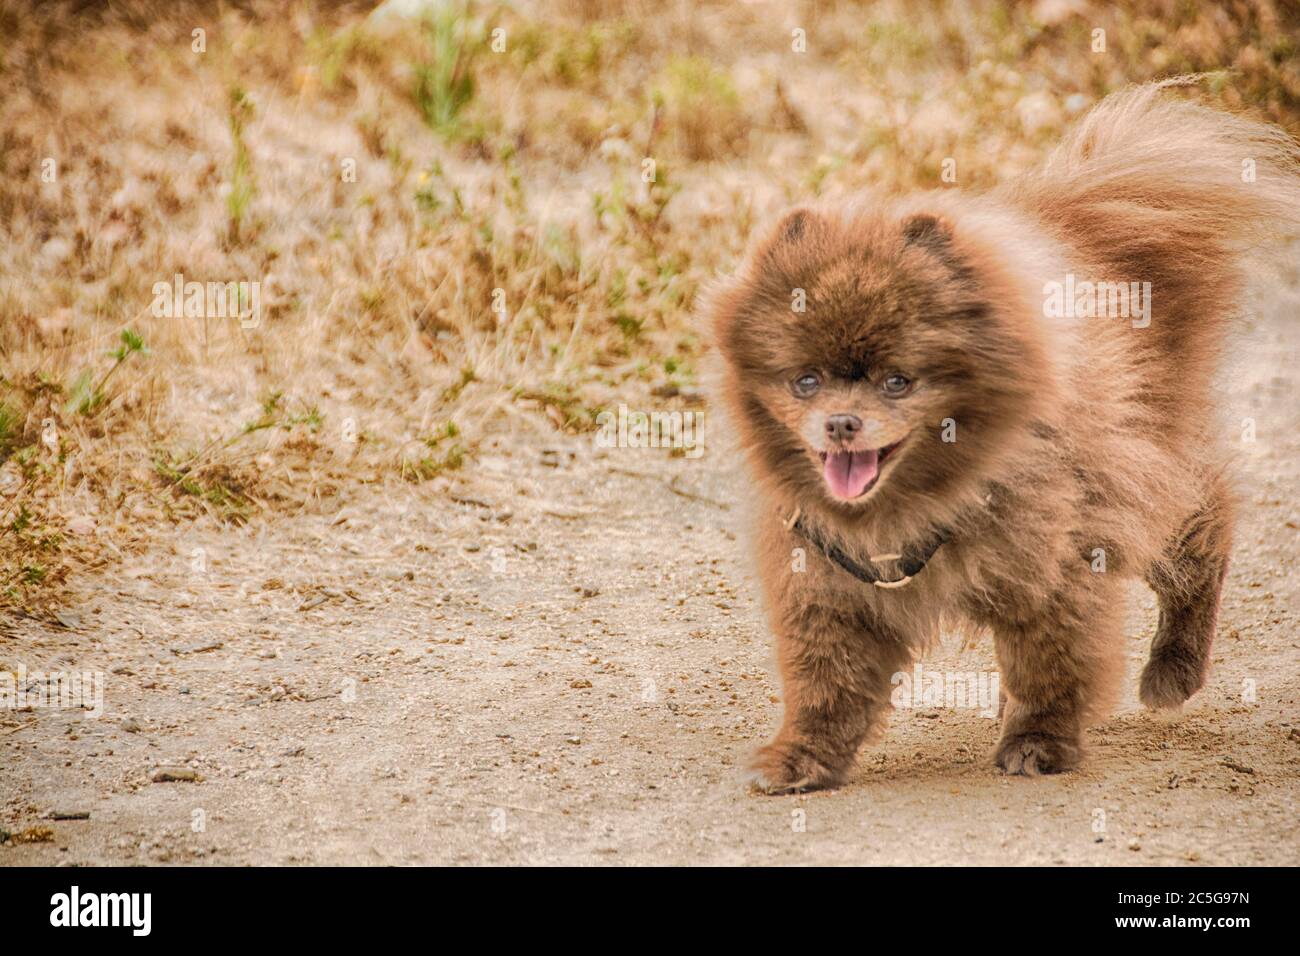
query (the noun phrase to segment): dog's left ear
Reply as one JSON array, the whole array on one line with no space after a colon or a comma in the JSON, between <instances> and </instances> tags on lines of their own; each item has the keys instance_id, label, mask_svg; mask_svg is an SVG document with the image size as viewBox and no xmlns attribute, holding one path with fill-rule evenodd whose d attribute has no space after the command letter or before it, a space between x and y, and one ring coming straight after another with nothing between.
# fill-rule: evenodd
<instances>
[{"instance_id":1,"label":"dog's left ear","mask_svg":"<svg viewBox=\"0 0 1300 956\"><path fill-rule=\"evenodd\" d=\"M971 278L970 270L955 242L953 227L949 220L932 214L921 213L910 216L902 224L901 228L905 247L912 246L918 247L940 262L955 278L964 282Z\"/></svg>"},{"instance_id":2,"label":"dog's left ear","mask_svg":"<svg viewBox=\"0 0 1300 956\"><path fill-rule=\"evenodd\" d=\"M952 226L945 220L930 214L916 214L905 220L902 225L903 236L906 244L920 246L934 252L941 253L947 250L953 238Z\"/></svg>"}]
</instances>

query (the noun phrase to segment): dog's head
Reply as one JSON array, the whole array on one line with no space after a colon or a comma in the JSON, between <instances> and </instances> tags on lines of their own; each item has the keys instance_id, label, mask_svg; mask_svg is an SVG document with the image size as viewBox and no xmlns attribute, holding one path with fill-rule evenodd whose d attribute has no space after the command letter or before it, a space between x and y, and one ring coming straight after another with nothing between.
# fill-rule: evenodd
<instances>
[{"instance_id":1,"label":"dog's head","mask_svg":"<svg viewBox=\"0 0 1300 956\"><path fill-rule=\"evenodd\" d=\"M815 495L832 508L853 511L901 494L938 495L979 469L1004 432L1029 415L1043 362L1038 344L1005 317L998 278L980 274L988 252L959 240L949 219L927 214L843 213L800 209L786 215L755 250L735 281L714 299L715 338L727 364L729 397L746 445L762 467L805 499Z\"/></svg>"}]
</instances>

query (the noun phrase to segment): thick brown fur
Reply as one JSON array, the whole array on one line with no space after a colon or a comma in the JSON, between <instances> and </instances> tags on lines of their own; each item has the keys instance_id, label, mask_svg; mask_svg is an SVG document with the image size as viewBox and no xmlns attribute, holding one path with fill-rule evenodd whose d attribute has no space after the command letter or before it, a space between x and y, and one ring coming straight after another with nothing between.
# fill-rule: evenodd
<instances>
[{"instance_id":1,"label":"thick brown fur","mask_svg":"<svg viewBox=\"0 0 1300 956\"><path fill-rule=\"evenodd\" d=\"M948 191L894 200L863 197L835 207L795 209L762 236L735 277L716 289L709 307L722 363L721 394L762 493L754 522L758 561L785 691L784 726L754 760L752 782L767 793L841 784L860 747L881 730L890 706L891 679L950 621L992 631L1007 702L995 760L1006 772L1032 774L1067 770L1080 761L1082 728L1111 705L1122 670L1123 577L1144 577L1159 597L1160 621L1139 693L1149 707L1175 707L1203 685L1231 541L1233 500L1222 474L1230 455L1213 419L1212 377L1243 294L1248 256L1300 225L1300 165L1296 145L1282 131L1196 104L1167 90L1168 83L1126 90L1102 101L1067 137L1039 171L978 198ZM797 509L816 532L862 563L946 529L953 536L907 585L877 589L849 575L783 521ZM1046 286L1071 274L1082 281L1151 283L1149 326L1121 317L1047 317ZM835 498L820 471L828 416L847 413L860 423L859 448L894 447L859 498ZM815 395L798 394L809 370L818 384ZM903 396L885 394L900 381L910 382Z\"/></svg>"}]
</instances>

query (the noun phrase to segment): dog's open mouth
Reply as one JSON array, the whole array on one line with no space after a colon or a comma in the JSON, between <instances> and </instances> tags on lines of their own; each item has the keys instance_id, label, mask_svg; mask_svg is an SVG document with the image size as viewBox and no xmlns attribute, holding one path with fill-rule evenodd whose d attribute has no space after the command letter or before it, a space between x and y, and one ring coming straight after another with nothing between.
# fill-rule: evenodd
<instances>
[{"instance_id":1,"label":"dog's open mouth","mask_svg":"<svg viewBox=\"0 0 1300 956\"><path fill-rule=\"evenodd\" d=\"M840 500L850 500L860 497L873 487L887 458L902 444L902 440L879 449L820 452L819 456L823 464L823 477L832 495Z\"/></svg>"}]
</instances>

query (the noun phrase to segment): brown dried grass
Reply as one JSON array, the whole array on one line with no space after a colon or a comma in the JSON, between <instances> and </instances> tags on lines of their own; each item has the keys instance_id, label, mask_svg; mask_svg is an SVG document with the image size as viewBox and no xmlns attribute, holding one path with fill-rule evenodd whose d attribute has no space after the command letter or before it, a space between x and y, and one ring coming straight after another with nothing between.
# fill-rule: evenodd
<instances>
[{"instance_id":1,"label":"brown dried grass","mask_svg":"<svg viewBox=\"0 0 1300 956\"><path fill-rule=\"evenodd\" d=\"M936 187L943 158L956 158L959 188L987 185L1036 161L1072 115L1122 83L1182 72L1231 68L1211 96L1293 127L1300 99L1294 17L1269 0L1233 5L940 3L924 18L905 5L628 3L557 3L510 11L479 4L450 26L459 58L452 79L473 78L472 95L435 129L428 117L447 114L434 34L402 20L376 25L351 5L139 4L77 13L75 3L0 7L0 218L7 242L0 268L0 603L34 610L56 600L68 571L116 559L172 522L265 519L300 509L337 509L357 483L424 481L436 502L487 435L588 427L601 406L649 401L653 386L692 383L703 345L691 309L700 285L735 261L754 222L793 199L873 186ZM262 326L247 331L231 320L170 319L151 315L152 285L182 272L189 280L262 280ZM150 351L124 361L90 414L68 408L75 381L102 379L124 328L140 333ZM1090 30L1107 29L1109 53L1091 52ZM491 51L489 29L506 28L507 52ZM790 52L793 28L807 30L808 53ZM191 30L206 29L207 52L191 52ZM57 161L57 181L41 182L42 159ZM656 183L641 182L644 157L655 157ZM357 161L357 183L341 179L345 159ZM492 310L495 289L503 290L505 313ZM422 75L434 99L413 94Z\"/></svg>"}]
</instances>

